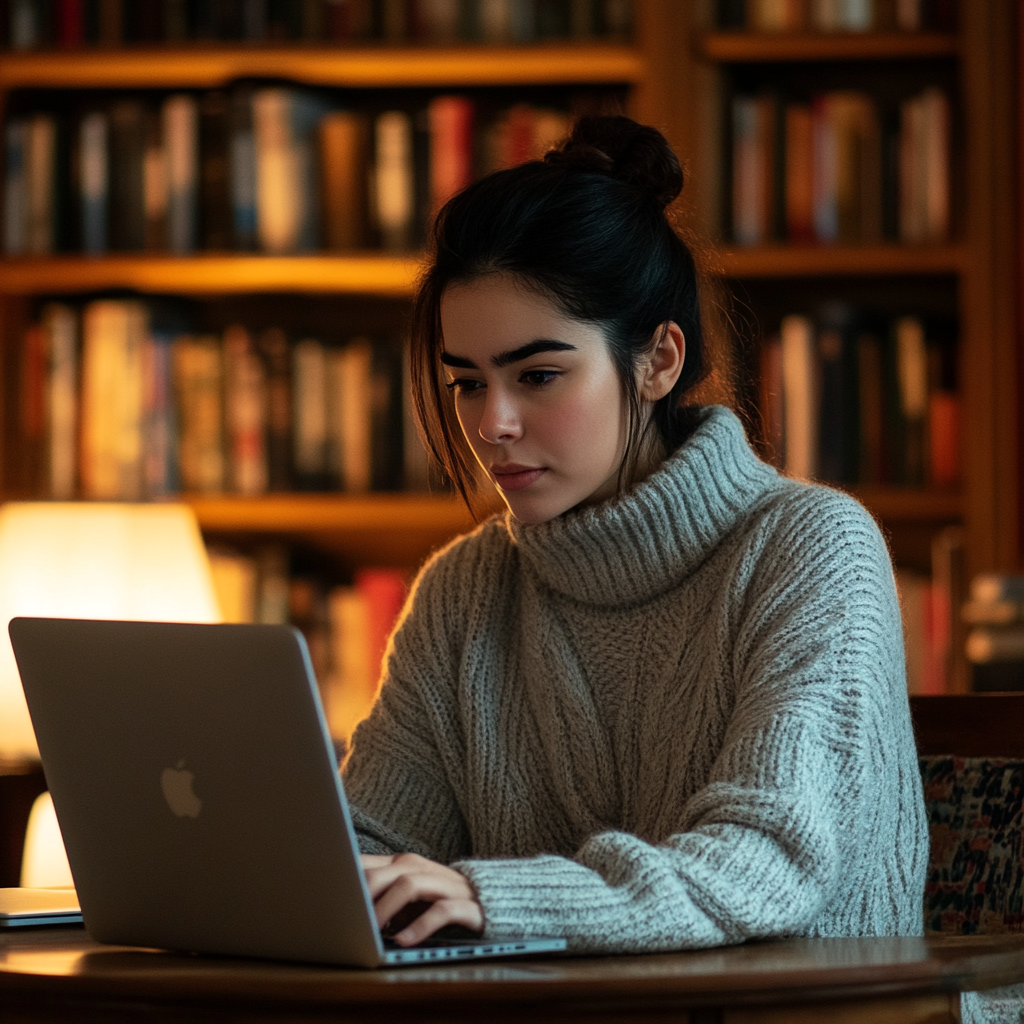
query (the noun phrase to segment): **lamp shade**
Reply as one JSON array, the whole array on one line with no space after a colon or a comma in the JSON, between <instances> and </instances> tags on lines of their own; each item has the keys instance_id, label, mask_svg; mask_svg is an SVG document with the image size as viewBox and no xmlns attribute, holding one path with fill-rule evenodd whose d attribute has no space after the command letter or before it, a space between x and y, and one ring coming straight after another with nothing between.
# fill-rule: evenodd
<instances>
[{"instance_id":1,"label":"lamp shade","mask_svg":"<svg viewBox=\"0 0 1024 1024\"><path fill-rule=\"evenodd\" d=\"M14 616L34 616L155 621L215 622L220 620L208 559L194 514L186 505L140 505L105 503L9 503L0 507L0 655L0 760L39 756L6 626Z\"/></svg>"}]
</instances>

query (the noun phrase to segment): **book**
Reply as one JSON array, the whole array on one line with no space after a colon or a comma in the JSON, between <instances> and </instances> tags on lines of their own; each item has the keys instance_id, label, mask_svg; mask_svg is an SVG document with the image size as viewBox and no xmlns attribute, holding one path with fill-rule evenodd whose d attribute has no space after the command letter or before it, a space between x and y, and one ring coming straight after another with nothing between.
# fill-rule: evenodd
<instances>
[{"instance_id":1,"label":"book","mask_svg":"<svg viewBox=\"0 0 1024 1024\"><path fill-rule=\"evenodd\" d=\"M920 487L925 483L925 430L928 405L927 388L927 359L923 324L916 317L901 317L894 325L897 376L899 399L899 433L900 469L896 481L905 486Z\"/></svg>"},{"instance_id":2,"label":"book","mask_svg":"<svg viewBox=\"0 0 1024 1024\"><path fill-rule=\"evenodd\" d=\"M402 370L401 352L398 346L388 341L382 341L372 347L369 395L370 403L371 474L370 489L376 492L401 490L403 473Z\"/></svg>"},{"instance_id":3,"label":"book","mask_svg":"<svg viewBox=\"0 0 1024 1024\"><path fill-rule=\"evenodd\" d=\"M1002 626L1024 622L1024 602L1012 600L985 601L969 600L962 605L961 613L963 621L970 625L979 625Z\"/></svg>"},{"instance_id":4,"label":"book","mask_svg":"<svg viewBox=\"0 0 1024 1024\"><path fill-rule=\"evenodd\" d=\"M125 99L114 102L109 113L110 163L109 187L110 201L109 247L117 251L136 251L145 248L147 223L145 182L145 168L147 141L147 128L144 108L139 100Z\"/></svg>"},{"instance_id":5,"label":"book","mask_svg":"<svg viewBox=\"0 0 1024 1024\"><path fill-rule=\"evenodd\" d=\"M975 576L972 580L970 586L970 597L972 601L990 603L1002 601L1024 601L1024 576L995 573L985 573Z\"/></svg>"},{"instance_id":6,"label":"book","mask_svg":"<svg viewBox=\"0 0 1024 1024\"><path fill-rule=\"evenodd\" d=\"M810 318L798 315L790 315L782 319L780 331L782 352L785 422L785 453L784 466L787 474L798 479L812 479L816 472L818 439L816 373L814 343L814 328Z\"/></svg>"},{"instance_id":7,"label":"book","mask_svg":"<svg viewBox=\"0 0 1024 1024\"><path fill-rule=\"evenodd\" d=\"M22 484L31 495L45 494L45 445L46 437L47 333L40 323L29 325L24 334L21 352L19 390L19 456L24 471Z\"/></svg>"},{"instance_id":8,"label":"book","mask_svg":"<svg viewBox=\"0 0 1024 1024\"><path fill-rule=\"evenodd\" d=\"M174 384L173 345L177 332L162 326L152 325L143 348L143 483L146 497L161 498L177 493L179 485L177 439L178 435L176 400Z\"/></svg>"},{"instance_id":9,"label":"book","mask_svg":"<svg viewBox=\"0 0 1024 1024\"><path fill-rule=\"evenodd\" d=\"M80 196L82 248L85 252L95 254L106 253L108 246L109 167L107 143L108 125L105 113L94 111L83 116L80 124L79 139Z\"/></svg>"},{"instance_id":10,"label":"book","mask_svg":"<svg viewBox=\"0 0 1024 1024\"><path fill-rule=\"evenodd\" d=\"M320 156L324 214L325 241L328 248L335 250L359 249L366 245L366 231L365 216L367 207L368 123L363 115L348 111L334 111L324 117L320 125Z\"/></svg>"},{"instance_id":11,"label":"book","mask_svg":"<svg viewBox=\"0 0 1024 1024\"><path fill-rule=\"evenodd\" d=\"M772 236L774 192L776 100L771 96L753 97L738 96L733 99L733 179L732 186L733 230L734 240L743 245L756 245L766 241Z\"/></svg>"},{"instance_id":12,"label":"book","mask_svg":"<svg viewBox=\"0 0 1024 1024\"><path fill-rule=\"evenodd\" d=\"M460 96L438 96L431 101L428 108L430 139L429 175L430 185L430 218L432 219L445 203L454 195L473 181L474 142L473 129L474 104L469 98Z\"/></svg>"},{"instance_id":13,"label":"book","mask_svg":"<svg viewBox=\"0 0 1024 1024\"><path fill-rule=\"evenodd\" d=\"M431 479L429 458L418 428L413 407L410 349L406 343L402 351L402 381L401 388L403 479L404 489L410 491L427 491L430 487Z\"/></svg>"},{"instance_id":14,"label":"book","mask_svg":"<svg viewBox=\"0 0 1024 1024\"><path fill-rule=\"evenodd\" d=\"M49 498L62 501L72 500L77 494L78 396L78 326L76 314L67 304L50 303L42 310L42 323L46 335L47 361L46 397L45 402L47 453L45 461L48 478L46 492Z\"/></svg>"},{"instance_id":15,"label":"book","mask_svg":"<svg viewBox=\"0 0 1024 1024\"><path fill-rule=\"evenodd\" d=\"M959 396L952 392L938 390L929 394L927 423L929 482L939 488L955 487L960 478L960 445L961 409Z\"/></svg>"},{"instance_id":16,"label":"book","mask_svg":"<svg viewBox=\"0 0 1024 1024\"><path fill-rule=\"evenodd\" d=\"M512 35L512 0L478 0L479 5L478 14L480 35L484 41L491 43L505 43L511 41Z\"/></svg>"},{"instance_id":17,"label":"book","mask_svg":"<svg viewBox=\"0 0 1024 1024\"><path fill-rule=\"evenodd\" d=\"M885 405L883 393L883 357L881 340L874 333L864 332L857 338L857 366L859 433L859 462L858 479L861 483L878 485L884 481L884 443Z\"/></svg>"},{"instance_id":18,"label":"book","mask_svg":"<svg viewBox=\"0 0 1024 1024\"><path fill-rule=\"evenodd\" d=\"M108 48L119 48L124 40L124 9L123 0L97 0L97 41L99 45Z\"/></svg>"},{"instance_id":19,"label":"book","mask_svg":"<svg viewBox=\"0 0 1024 1024\"><path fill-rule=\"evenodd\" d=\"M198 107L194 96L176 93L166 100L162 108L162 125L167 177L167 232L170 251L179 254L188 254L196 248L198 237L198 185L199 181L198 152Z\"/></svg>"},{"instance_id":20,"label":"book","mask_svg":"<svg viewBox=\"0 0 1024 1024\"><path fill-rule=\"evenodd\" d=\"M382 247L389 251L406 251L412 247L414 239L415 197L412 127L410 115L401 111L387 111L377 117L374 134L375 148L374 183L375 221Z\"/></svg>"},{"instance_id":21,"label":"book","mask_svg":"<svg viewBox=\"0 0 1024 1024\"><path fill-rule=\"evenodd\" d=\"M278 543L261 547L256 553L257 579L256 622L264 624L281 625L289 624L289 554L287 549Z\"/></svg>"},{"instance_id":22,"label":"book","mask_svg":"<svg viewBox=\"0 0 1024 1024\"><path fill-rule=\"evenodd\" d=\"M221 621L228 623L251 623L256 621L257 585L257 565L255 559L221 546L209 546L207 552L215 591L221 615Z\"/></svg>"},{"instance_id":23,"label":"book","mask_svg":"<svg viewBox=\"0 0 1024 1024\"><path fill-rule=\"evenodd\" d=\"M230 106L230 179L233 244L235 249L245 251L257 248L257 220L256 147L252 116L252 88L241 84L232 91Z\"/></svg>"},{"instance_id":24,"label":"book","mask_svg":"<svg viewBox=\"0 0 1024 1024\"><path fill-rule=\"evenodd\" d=\"M363 493L370 490L372 481L372 433L373 401L372 397L373 347L367 338L357 338L349 342L340 353L336 370L340 391L336 423L340 428L335 436L340 435L342 452L340 461L343 489L351 493Z\"/></svg>"},{"instance_id":25,"label":"book","mask_svg":"<svg viewBox=\"0 0 1024 1024\"><path fill-rule=\"evenodd\" d=\"M142 352L147 330L147 313L145 305L136 301L97 300L88 304L83 313L83 337L81 393L80 477L82 496L89 499L132 501L142 498L142 426L143 402Z\"/></svg>"},{"instance_id":26,"label":"book","mask_svg":"<svg viewBox=\"0 0 1024 1024\"><path fill-rule=\"evenodd\" d=\"M199 104L199 177L200 237L203 248L207 250L229 250L232 246L234 230L233 217L231 165L230 98L224 91L214 90L204 94Z\"/></svg>"},{"instance_id":27,"label":"book","mask_svg":"<svg viewBox=\"0 0 1024 1024\"><path fill-rule=\"evenodd\" d=\"M818 374L819 386L817 463L815 475L821 480L834 483L852 483L856 481L859 460L858 439L857 381L855 363L853 311L848 306L833 303L821 312L817 334Z\"/></svg>"},{"instance_id":28,"label":"book","mask_svg":"<svg viewBox=\"0 0 1024 1024\"><path fill-rule=\"evenodd\" d=\"M19 255L25 252L27 247L28 195L27 164L27 142L28 126L26 120L12 119L6 123L4 130L5 162L4 219L4 252L9 255Z\"/></svg>"},{"instance_id":29,"label":"book","mask_svg":"<svg viewBox=\"0 0 1024 1024\"><path fill-rule=\"evenodd\" d=\"M228 486L232 492L247 495L263 494L268 489L267 428L268 399L266 367L249 332L241 325L232 325L225 330L223 344L224 366L224 414L226 439Z\"/></svg>"},{"instance_id":30,"label":"book","mask_svg":"<svg viewBox=\"0 0 1024 1024\"><path fill-rule=\"evenodd\" d=\"M187 493L219 493L224 489L225 469L223 434L223 367L219 339L212 335L181 335L173 342L172 357L177 407L179 473L182 487Z\"/></svg>"},{"instance_id":31,"label":"book","mask_svg":"<svg viewBox=\"0 0 1024 1024\"><path fill-rule=\"evenodd\" d=\"M949 233L949 193L950 115L948 97L938 87L930 87L903 101L900 108L899 164L899 226L901 240L913 243L945 241Z\"/></svg>"},{"instance_id":32,"label":"book","mask_svg":"<svg viewBox=\"0 0 1024 1024\"><path fill-rule=\"evenodd\" d=\"M283 330L271 327L260 334L258 348L264 363L266 377L267 399L266 438L267 478L267 488L271 491L289 491L292 485L291 464L292 458L292 407L291 363L288 342Z\"/></svg>"},{"instance_id":33,"label":"book","mask_svg":"<svg viewBox=\"0 0 1024 1024\"><path fill-rule=\"evenodd\" d=\"M1024 628L1011 626L999 628L988 626L979 626L970 630L967 636L965 649L968 660L976 664L986 664L992 662L1024 662Z\"/></svg>"},{"instance_id":34,"label":"book","mask_svg":"<svg viewBox=\"0 0 1024 1024\"><path fill-rule=\"evenodd\" d=\"M782 342L778 335L771 335L762 346L760 364L760 408L762 412L762 432L766 449L765 454L767 461L779 468L783 468L785 459L785 416Z\"/></svg>"},{"instance_id":35,"label":"book","mask_svg":"<svg viewBox=\"0 0 1024 1024\"><path fill-rule=\"evenodd\" d=\"M297 343L292 350L293 467L296 486L302 490L323 490L327 488L328 466L328 406L327 395L328 381L326 352L322 342L309 338Z\"/></svg>"},{"instance_id":36,"label":"book","mask_svg":"<svg viewBox=\"0 0 1024 1024\"><path fill-rule=\"evenodd\" d=\"M335 740L347 743L358 723L369 713L376 695L376 680L371 669L370 645L367 641L368 631L368 609L366 597L354 586L333 588L328 597L330 626L331 666L325 691L325 708L329 729Z\"/></svg>"},{"instance_id":37,"label":"book","mask_svg":"<svg viewBox=\"0 0 1024 1024\"><path fill-rule=\"evenodd\" d=\"M366 603L366 638L373 696L377 693L389 639L404 605L407 587L404 573L396 569L367 567L356 572L355 586Z\"/></svg>"},{"instance_id":38,"label":"book","mask_svg":"<svg viewBox=\"0 0 1024 1024\"><path fill-rule=\"evenodd\" d=\"M145 229L145 248L149 250L160 250L168 248L168 189L167 164L162 135L160 115L155 111L147 108L145 112L145 148L143 168L143 181Z\"/></svg>"},{"instance_id":39,"label":"book","mask_svg":"<svg viewBox=\"0 0 1024 1024\"><path fill-rule=\"evenodd\" d=\"M10 0L8 39L12 50L31 50L43 46L42 10L38 0Z\"/></svg>"},{"instance_id":40,"label":"book","mask_svg":"<svg viewBox=\"0 0 1024 1024\"><path fill-rule=\"evenodd\" d=\"M812 118L811 108L804 104L791 104L785 108L785 216L787 237L794 242L806 242L814 239L814 194L813 190L814 160Z\"/></svg>"}]
</instances>

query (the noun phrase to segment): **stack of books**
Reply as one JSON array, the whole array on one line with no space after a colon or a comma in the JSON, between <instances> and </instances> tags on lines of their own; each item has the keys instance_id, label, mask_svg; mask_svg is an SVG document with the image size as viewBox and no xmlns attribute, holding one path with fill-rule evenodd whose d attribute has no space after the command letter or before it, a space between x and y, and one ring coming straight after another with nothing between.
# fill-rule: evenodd
<instances>
[{"instance_id":1,"label":"stack of books","mask_svg":"<svg viewBox=\"0 0 1024 1024\"><path fill-rule=\"evenodd\" d=\"M888 321L856 307L838 303L823 307L816 318L798 314L783 317L778 333L769 337L761 348L761 406L770 458L792 477L842 484L953 488L960 478L959 428L960 404L955 389L955 369L951 341L941 323L927 326L922 318L907 316Z\"/></svg>"},{"instance_id":2,"label":"stack of books","mask_svg":"<svg viewBox=\"0 0 1024 1024\"><path fill-rule=\"evenodd\" d=\"M357 723L368 714L375 697L387 641L404 603L408 583L406 573L392 568L368 567L359 570L349 585L332 586L322 578L296 569L292 552L278 544L246 552L219 546L211 547L210 558L215 587L225 621L291 624L302 631L308 646L332 736L339 748L345 747Z\"/></svg>"},{"instance_id":3,"label":"stack of books","mask_svg":"<svg viewBox=\"0 0 1024 1024\"><path fill-rule=\"evenodd\" d=\"M956 25L956 0L717 0L717 23L720 28L745 30L758 33L798 32L807 30L825 32L915 31L953 31Z\"/></svg>"},{"instance_id":4,"label":"stack of books","mask_svg":"<svg viewBox=\"0 0 1024 1024\"><path fill-rule=\"evenodd\" d=\"M776 241L834 243L870 243L884 240L937 244L950 236L950 102L944 90L930 87L905 98L896 109L883 109L867 94L851 90L814 95L809 102L788 100L776 94L737 95L732 102L732 235L741 246Z\"/></svg>"},{"instance_id":5,"label":"stack of books","mask_svg":"<svg viewBox=\"0 0 1024 1024\"><path fill-rule=\"evenodd\" d=\"M403 347L394 339L353 338L341 344L326 344L314 337L289 338L279 327L253 331L237 323L216 334L190 331L187 324L160 318L144 301L98 299L78 310L63 303L50 303L24 337L17 393L8 397L19 413L18 450L36 476L23 482L28 493L58 499L141 500L183 492L251 494L297 490L361 492L427 488L426 458L412 422Z\"/></svg>"},{"instance_id":6,"label":"stack of books","mask_svg":"<svg viewBox=\"0 0 1024 1024\"><path fill-rule=\"evenodd\" d=\"M963 621L969 627L965 649L973 673L973 688L979 691L1024 690L1024 577L998 574L983 574L972 579L969 600L962 606Z\"/></svg>"},{"instance_id":7,"label":"stack of books","mask_svg":"<svg viewBox=\"0 0 1024 1024\"><path fill-rule=\"evenodd\" d=\"M520 103L509 108L485 109L468 96L439 95L424 105L400 109L337 109L331 94L298 88L241 86L202 94L174 93L157 102L142 94L69 106L54 98L49 109L12 117L5 123L4 250L8 255L151 250L185 254L198 250L260 251L277 254L373 247L404 251L420 246L432 215L452 194L482 175L541 156L569 131L569 113Z\"/></svg>"},{"instance_id":8,"label":"stack of books","mask_svg":"<svg viewBox=\"0 0 1024 1024\"><path fill-rule=\"evenodd\" d=\"M0 5L0 44L18 50L49 48L115 47L217 40L259 43L293 41L337 45L361 40L403 44L468 42L527 44L545 40L568 39L581 40L626 39L630 32L632 16L630 0L223 0L207 3L192 3L187 0L4 0Z\"/></svg>"}]
</instances>

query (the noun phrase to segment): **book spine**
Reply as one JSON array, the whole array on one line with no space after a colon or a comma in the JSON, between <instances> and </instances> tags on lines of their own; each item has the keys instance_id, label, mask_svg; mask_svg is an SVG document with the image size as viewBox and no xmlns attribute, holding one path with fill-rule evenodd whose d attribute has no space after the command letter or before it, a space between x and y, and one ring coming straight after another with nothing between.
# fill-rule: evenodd
<instances>
[{"instance_id":1,"label":"book spine","mask_svg":"<svg viewBox=\"0 0 1024 1024\"><path fill-rule=\"evenodd\" d=\"M57 0L56 5L55 18L56 40L59 47L64 50L73 50L81 48L84 42L85 33L84 0Z\"/></svg>"},{"instance_id":2,"label":"book spine","mask_svg":"<svg viewBox=\"0 0 1024 1024\"><path fill-rule=\"evenodd\" d=\"M923 486L925 477L925 427L928 404L927 391L927 360L923 326L916 317L902 317L895 323L897 372L903 432L902 445L902 470L900 482L906 486Z\"/></svg>"},{"instance_id":3,"label":"book spine","mask_svg":"<svg viewBox=\"0 0 1024 1024\"><path fill-rule=\"evenodd\" d=\"M372 410L371 399L373 350L368 339L360 338L350 342L343 351L342 375L343 387L341 399L344 479L344 489L351 493L365 493L371 488L371 430Z\"/></svg>"},{"instance_id":4,"label":"book spine","mask_svg":"<svg viewBox=\"0 0 1024 1024\"><path fill-rule=\"evenodd\" d=\"M412 247L415 209L415 186L413 164L412 124L408 114L398 111L389 111L378 116L375 127L375 198L377 226L383 248L389 251L405 251Z\"/></svg>"},{"instance_id":5,"label":"book spine","mask_svg":"<svg viewBox=\"0 0 1024 1024\"><path fill-rule=\"evenodd\" d=\"M505 43L511 41L512 35L512 0L479 0L479 18L481 37L485 42L494 43Z\"/></svg>"},{"instance_id":6,"label":"book spine","mask_svg":"<svg viewBox=\"0 0 1024 1024\"><path fill-rule=\"evenodd\" d=\"M884 428L883 361L881 344L877 336L866 332L857 339L857 368L859 399L859 481L866 484L879 484L883 482L883 434Z\"/></svg>"},{"instance_id":7,"label":"book spine","mask_svg":"<svg viewBox=\"0 0 1024 1024\"><path fill-rule=\"evenodd\" d=\"M98 0L98 41L100 46L113 49L120 48L124 39L124 19L123 0Z\"/></svg>"},{"instance_id":8,"label":"book spine","mask_svg":"<svg viewBox=\"0 0 1024 1024\"><path fill-rule=\"evenodd\" d=\"M47 411L46 407L47 389L48 338L44 326L34 323L24 333L21 355L19 404L20 422L20 452L27 470L24 483L29 493L35 497L45 492L45 482L43 476L46 434Z\"/></svg>"},{"instance_id":9,"label":"book spine","mask_svg":"<svg viewBox=\"0 0 1024 1024\"><path fill-rule=\"evenodd\" d=\"M929 395L928 417L929 473L930 482L936 487L945 488L956 486L960 478L960 456L959 443L961 428L961 410L959 398L954 392L936 391Z\"/></svg>"},{"instance_id":10,"label":"book spine","mask_svg":"<svg viewBox=\"0 0 1024 1024\"><path fill-rule=\"evenodd\" d=\"M364 246L366 237L365 220L366 201L367 131L365 118L355 113L340 111L326 115L321 124L320 138L326 241L328 248L335 250L357 249Z\"/></svg>"},{"instance_id":11,"label":"book spine","mask_svg":"<svg viewBox=\"0 0 1024 1024\"><path fill-rule=\"evenodd\" d=\"M245 252L257 247L257 191L256 146L252 118L252 89L239 85L231 95L231 136L230 145L231 201L234 247Z\"/></svg>"},{"instance_id":12,"label":"book spine","mask_svg":"<svg viewBox=\"0 0 1024 1024\"><path fill-rule=\"evenodd\" d=\"M435 215L450 198L473 181L473 102L467 98L456 96L439 96L432 100L428 109L430 133L430 192L431 216Z\"/></svg>"},{"instance_id":13,"label":"book spine","mask_svg":"<svg viewBox=\"0 0 1024 1024\"><path fill-rule=\"evenodd\" d=\"M26 163L27 201L27 249L34 254L48 254L54 250L55 227L56 147L56 122L53 116L45 114L36 114L30 118L28 125Z\"/></svg>"},{"instance_id":14,"label":"book spine","mask_svg":"<svg viewBox=\"0 0 1024 1024\"><path fill-rule=\"evenodd\" d=\"M292 353L293 403L293 463L297 487L304 490L322 490L326 488L328 427L326 353L323 344L314 339L305 339L296 344Z\"/></svg>"},{"instance_id":15,"label":"book spine","mask_svg":"<svg viewBox=\"0 0 1024 1024\"><path fill-rule=\"evenodd\" d=\"M331 680L327 692L326 710L331 734L336 740L347 743L356 726L370 712L376 693L376 681L371 672L370 648L367 641L369 616L366 598L354 587L338 587L330 592L329 606L331 645Z\"/></svg>"},{"instance_id":16,"label":"book spine","mask_svg":"<svg viewBox=\"0 0 1024 1024\"><path fill-rule=\"evenodd\" d=\"M950 233L950 189L949 174L950 152L950 113L948 97L941 89L933 87L925 90L921 95L922 117L924 124L923 158L925 179L923 200L926 238L932 242L946 241Z\"/></svg>"},{"instance_id":17,"label":"book spine","mask_svg":"<svg viewBox=\"0 0 1024 1024\"><path fill-rule=\"evenodd\" d=\"M229 478L231 489L237 493L248 495L263 494L268 488L268 476L266 436L267 424L267 391L266 370L249 334L243 327L236 325L228 328L224 335L225 384L225 421L227 438Z\"/></svg>"},{"instance_id":18,"label":"book spine","mask_svg":"<svg viewBox=\"0 0 1024 1024\"><path fill-rule=\"evenodd\" d=\"M145 148L143 172L144 183L145 249L160 250L168 247L168 208L167 163L161 133L160 118L154 110L146 109L145 114Z\"/></svg>"},{"instance_id":19,"label":"book spine","mask_svg":"<svg viewBox=\"0 0 1024 1024\"><path fill-rule=\"evenodd\" d=\"M779 468L783 468L785 456L785 424L783 358L781 339L776 335L766 340L761 350L760 391L760 406L763 418L763 433L768 461Z\"/></svg>"},{"instance_id":20,"label":"book spine","mask_svg":"<svg viewBox=\"0 0 1024 1024\"><path fill-rule=\"evenodd\" d=\"M226 93L218 90L204 94L199 106L200 202L202 246L207 250L224 251L231 248L233 231L230 149L230 112L229 99Z\"/></svg>"},{"instance_id":21,"label":"book spine","mask_svg":"<svg viewBox=\"0 0 1024 1024\"><path fill-rule=\"evenodd\" d=\"M198 109L194 97L182 94L167 98L162 109L163 137L167 168L168 208L168 238L171 251L178 254L187 254L195 250L197 238L198 164Z\"/></svg>"},{"instance_id":22,"label":"book spine","mask_svg":"<svg viewBox=\"0 0 1024 1024\"><path fill-rule=\"evenodd\" d=\"M756 245L764 240L764 225L762 219L765 207L763 192L765 177L764 164L766 155L761 148L758 129L759 113L757 100L752 97L736 97L733 102L733 176L732 185L733 235L736 242L742 245Z\"/></svg>"},{"instance_id":23,"label":"book spine","mask_svg":"<svg viewBox=\"0 0 1024 1024\"><path fill-rule=\"evenodd\" d=\"M76 496L78 393L77 319L73 310L65 304L52 303L43 310L43 321L47 337L48 355L48 370L46 412L48 420L47 443L48 497L67 502Z\"/></svg>"},{"instance_id":24,"label":"book spine","mask_svg":"<svg viewBox=\"0 0 1024 1024\"><path fill-rule=\"evenodd\" d=\"M124 100L114 104L110 112L110 248L121 251L135 251L144 249L146 238L145 173L146 139L145 110L137 100Z\"/></svg>"},{"instance_id":25,"label":"book spine","mask_svg":"<svg viewBox=\"0 0 1024 1024\"><path fill-rule=\"evenodd\" d=\"M143 349L143 483L145 494L152 498L161 498L177 493L179 485L178 477L177 420L173 381L173 365L172 358L174 333L164 330L150 330Z\"/></svg>"},{"instance_id":26,"label":"book spine","mask_svg":"<svg viewBox=\"0 0 1024 1024\"><path fill-rule=\"evenodd\" d=\"M221 614L221 621L228 623L252 623L256 621L257 567L254 559L219 547L210 547L207 552L215 591Z\"/></svg>"},{"instance_id":27,"label":"book spine","mask_svg":"<svg viewBox=\"0 0 1024 1024\"><path fill-rule=\"evenodd\" d=\"M27 247L28 191L26 157L28 126L24 120L10 120L5 127L5 183L4 206L4 250L7 255L19 255L25 252Z\"/></svg>"},{"instance_id":28,"label":"book spine","mask_svg":"<svg viewBox=\"0 0 1024 1024\"><path fill-rule=\"evenodd\" d=\"M380 568L365 568L356 573L356 588L366 602L367 618L366 641L369 648L368 658L370 669L372 690L375 697L378 690L389 639L404 605L407 587L404 574L397 570Z\"/></svg>"},{"instance_id":29,"label":"book spine","mask_svg":"<svg viewBox=\"0 0 1024 1024\"><path fill-rule=\"evenodd\" d=\"M11 0L9 19L9 41L11 49L18 51L32 50L41 46L43 36L39 6L35 0Z\"/></svg>"},{"instance_id":30,"label":"book spine","mask_svg":"<svg viewBox=\"0 0 1024 1024\"><path fill-rule=\"evenodd\" d=\"M782 346L785 423L785 472L798 479L810 479L814 477L817 465L817 400L813 326L808 317L794 315L783 318L780 331Z\"/></svg>"},{"instance_id":31,"label":"book spine","mask_svg":"<svg viewBox=\"0 0 1024 1024\"><path fill-rule=\"evenodd\" d=\"M810 107L802 105L789 105L786 109L785 178L787 235L791 242L810 242L814 238L813 151L813 139L812 116Z\"/></svg>"},{"instance_id":32,"label":"book spine","mask_svg":"<svg viewBox=\"0 0 1024 1024\"><path fill-rule=\"evenodd\" d=\"M292 142L290 127L290 112L291 96L288 90L275 88L258 90L253 97L253 118L256 154L257 210L258 235L262 248L269 253L290 253L298 249L302 215L297 155Z\"/></svg>"},{"instance_id":33,"label":"book spine","mask_svg":"<svg viewBox=\"0 0 1024 1024\"><path fill-rule=\"evenodd\" d=\"M291 468L292 444L291 440L292 418L291 401L292 397L290 355L287 339L283 331L276 327L263 332L259 341L259 348L264 361L267 384L267 459L268 489L272 491L289 491L292 485Z\"/></svg>"},{"instance_id":34,"label":"book spine","mask_svg":"<svg viewBox=\"0 0 1024 1024\"><path fill-rule=\"evenodd\" d=\"M402 449L401 387L402 377L400 352L395 344L382 342L373 347L370 387L371 445L371 489L378 492L399 490L402 485L403 460Z\"/></svg>"},{"instance_id":35,"label":"book spine","mask_svg":"<svg viewBox=\"0 0 1024 1024\"><path fill-rule=\"evenodd\" d=\"M219 342L215 336L180 336L174 341L173 358L178 407L179 439L179 469L182 486L187 491L199 493L218 493L224 489L223 408L222 399L222 362Z\"/></svg>"},{"instance_id":36,"label":"book spine","mask_svg":"<svg viewBox=\"0 0 1024 1024\"><path fill-rule=\"evenodd\" d=\"M814 228L816 240L826 242L836 242L839 236L838 191L838 156L833 104L829 96L820 96L815 99L812 105L813 187Z\"/></svg>"},{"instance_id":37,"label":"book spine","mask_svg":"<svg viewBox=\"0 0 1024 1024\"><path fill-rule=\"evenodd\" d=\"M402 352L402 387L401 387L403 475L404 488L409 491L425 491L429 489L430 479L429 459L418 429L413 406L412 392L410 351L409 346L405 345Z\"/></svg>"}]
</instances>

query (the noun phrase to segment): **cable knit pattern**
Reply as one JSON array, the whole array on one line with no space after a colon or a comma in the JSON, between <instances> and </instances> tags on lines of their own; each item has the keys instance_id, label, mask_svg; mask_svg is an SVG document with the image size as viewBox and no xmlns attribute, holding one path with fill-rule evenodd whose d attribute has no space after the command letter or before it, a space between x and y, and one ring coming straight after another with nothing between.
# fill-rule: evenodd
<instances>
[{"instance_id":1,"label":"cable knit pattern","mask_svg":"<svg viewBox=\"0 0 1024 1024\"><path fill-rule=\"evenodd\" d=\"M733 413L711 406L691 439L650 477L622 497L533 526L496 516L434 557L417 580L387 653L380 699L355 735L344 778L364 852L414 851L458 868L476 887L488 935L565 935L574 951L610 953L699 948L769 936L921 934L928 836L906 692L900 619L890 562L877 526L861 506L840 492L787 480L755 458Z\"/></svg>"}]
</instances>

